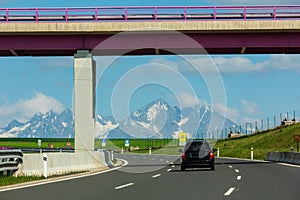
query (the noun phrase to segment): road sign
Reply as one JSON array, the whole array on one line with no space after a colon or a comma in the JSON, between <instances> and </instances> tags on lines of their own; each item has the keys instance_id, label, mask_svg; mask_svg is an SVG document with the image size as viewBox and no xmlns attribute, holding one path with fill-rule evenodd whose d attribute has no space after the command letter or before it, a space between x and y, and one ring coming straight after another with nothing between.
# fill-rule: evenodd
<instances>
[{"instance_id":1,"label":"road sign","mask_svg":"<svg viewBox=\"0 0 300 200\"><path fill-rule=\"evenodd\" d=\"M128 147L129 147L130 142L128 141L130 140L125 140L125 146Z\"/></svg>"},{"instance_id":2,"label":"road sign","mask_svg":"<svg viewBox=\"0 0 300 200\"><path fill-rule=\"evenodd\" d=\"M300 142L300 135L294 135L294 141L296 142Z\"/></svg>"},{"instance_id":3,"label":"road sign","mask_svg":"<svg viewBox=\"0 0 300 200\"><path fill-rule=\"evenodd\" d=\"M67 142L66 145L66 146L70 148L71 146L71 142Z\"/></svg>"},{"instance_id":4,"label":"road sign","mask_svg":"<svg viewBox=\"0 0 300 200\"><path fill-rule=\"evenodd\" d=\"M102 147L105 147L106 145L106 139L102 139Z\"/></svg>"},{"instance_id":5,"label":"road sign","mask_svg":"<svg viewBox=\"0 0 300 200\"><path fill-rule=\"evenodd\" d=\"M186 143L186 133L182 132L180 132L179 135L179 144L180 146L184 146Z\"/></svg>"}]
</instances>

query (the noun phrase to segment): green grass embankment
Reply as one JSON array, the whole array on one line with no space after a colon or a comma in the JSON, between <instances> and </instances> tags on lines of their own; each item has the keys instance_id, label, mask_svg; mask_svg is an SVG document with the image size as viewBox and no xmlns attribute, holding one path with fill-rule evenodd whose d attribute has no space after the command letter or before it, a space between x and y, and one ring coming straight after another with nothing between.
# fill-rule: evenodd
<instances>
[{"instance_id":1,"label":"green grass embankment","mask_svg":"<svg viewBox=\"0 0 300 200\"><path fill-rule=\"evenodd\" d=\"M6 176L1 176L0 179L0 186L5 186L21 183L33 181L39 180L43 179L43 177L33 176L22 176L18 177Z\"/></svg>"},{"instance_id":2,"label":"green grass embankment","mask_svg":"<svg viewBox=\"0 0 300 200\"><path fill-rule=\"evenodd\" d=\"M38 148L38 140L39 138L0 138L0 147L12 147L17 149L18 148ZM71 147L74 147L74 139L60 138L40 138L41 140L41 148L48 148L49 146L49 144L53 144L54 148L62 148L66 147L67 143L69 142L71 143Z\"/></svg>"},{"instance_id":3,"label":"green grass embankment","mask_svg":"<svg viewBox=\"0 0 300 200\"><path fill-rule=\"evenodd\" d=\"M294 147L294 151L296 151L296 144L294 141L294 135L300 135L300 123L296 123L298 124L282 127L284 128L277 128L272 130L261 132L251 135L247 136L243 136L239 138L219 140L216 144L215 147L220 149L220 157L225 157L246 158L250 158L250 152L252 147L254 150L254 159L259 159L263 160L268 152L289 152L291 147Z\"/></svg>"}]
</instances>

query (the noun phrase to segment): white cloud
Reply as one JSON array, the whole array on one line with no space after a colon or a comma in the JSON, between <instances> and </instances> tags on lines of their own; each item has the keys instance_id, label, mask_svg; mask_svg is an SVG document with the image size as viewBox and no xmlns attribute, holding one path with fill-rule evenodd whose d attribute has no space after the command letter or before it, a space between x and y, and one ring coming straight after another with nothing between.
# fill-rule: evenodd
<instances>
[{"instance_id":1,"label":"white cloud","mask_svg":"<svg viewBox=\"0 0 300 200\"><path fill-rule=\"evenodd\" d=\"M240 117L240 115L239 111L233 108L228 107L225 105L221 103L214 103L211 107L227 118L235 122L239 121ZM194 107L200 105L206 105L208 104L203 101L202 101L195 96L186 92L183 92L179 94L178 99L181 107Z\"/></svg>"},{"instance_id":2,"label":"white cloud","mask_svg":"<svg viewBox=\"0 0 300 200\"><path fill-rule=\"evenodd\" d=\"M238 121L240 117L240 115L239 111L233 108L228 107L223 104L219 103L214 103L216 104L212 105L213 109L217 110L219 112L224 116L235 122L239 122Z\"/></svg>"},{"instance_id":3,"label":"white cloud","mask_svg":"<svg viewBox=\"0 0 300 200\"><path fill-rule=\"evenodd\" d=\"M299 65L300 61L300 55L288 55L272 55L261 61L256 61L256 58L252 56L211 56L198 56L186 57L189 64L181 59L180 61L173 61L167 58L159 58L150 62L155 62L169 66L180 72L195 72L195 69L200 72L220 72L229 74L238 73L261 72L266 71L277 70L292 71L300 73L300 69Z\"/></svg>"},{"instance_id":4,"label":"white cloud","mask_svg":"<svg viewBox=\"0 0 300 200\"><path fill-rule=\"evenodd\" d=\"M242 101L241 99L241 101L243 108L243 112L247 115L252 115L259 114L261 112L259 108L255 103L251 102L248 101L243 99Z\"/></svg>"},{"instance_id":5,"label":"white cloud","mask_svg":"<svg viewBox=\"0 0 300 200\"><path fill-rule=\"evenodd\" d=\"M195 96L190 94L186 92L182 92L177 96L179 97L177 97L181 107L194 107L200 104L201 101Z\"/></svg>"},{"instance_id":6,"label":"white cloud","mask_svg":"<svg viewBox=\"0 0 300 200\"><path fill-rule=\"evenodd\" d=\"M16 102L11 104L6 104L0 107L0 127L5 125L14 119L16 119L22 122L26 122L27 121L37 113L39 112L44 113L49 112L47 111L52 110L55 112L59 112L63 111L64 107L63 106L59 101L52 97L51 97L39 92L33 92L33 94L31 98L27 99L20 99Z\"/></svg>"}]
</instances>

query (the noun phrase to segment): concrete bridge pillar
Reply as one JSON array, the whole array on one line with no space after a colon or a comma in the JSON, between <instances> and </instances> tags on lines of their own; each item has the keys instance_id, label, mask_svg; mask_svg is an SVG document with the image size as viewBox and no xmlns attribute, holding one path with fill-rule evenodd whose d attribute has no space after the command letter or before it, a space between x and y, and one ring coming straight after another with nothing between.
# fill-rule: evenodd
<instances>
[{"instance_id":1,"label":"concrete bridge pillar","mask_svg":"<svg viewBox=\"0 0 300 200\"><path fill-rule=\"evenodd\" d=\"M95 113L95 93L96 71L96 64L92 56L89 51L83 50L78 50L74 57L74 120L75 142L75 152L85 152L94 151L94 135Z\"/></svg>"}]
</instances>

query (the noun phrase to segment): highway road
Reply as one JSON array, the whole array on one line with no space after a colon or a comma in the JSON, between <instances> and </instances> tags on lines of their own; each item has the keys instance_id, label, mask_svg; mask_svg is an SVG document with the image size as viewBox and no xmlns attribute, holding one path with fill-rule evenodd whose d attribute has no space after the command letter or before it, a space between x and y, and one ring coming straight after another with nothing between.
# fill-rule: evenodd
<instances>
[{"instance_id":1,"label":"highway road","mask_svg":"<svg viewBox=\"0 0 300 200\"><path fill-rule=\"evenodd\" d=\"M300 194L299 184L300 180L300 166L285 165L268 162L220 158L216 160L216 171L211 171L208 169L188 169L184 172L180 171L178 156L130 154L120 154L115 156L125 161L126 166L105 172L69 180L53 181L51 183L43 184L22 188L12 188L8 190L0 190L0 200L26 200L41 199L45 200L62 199L82 200L117 199L128 199L132 200L137 199L148 200L170 199L174 200L178 199L183 200L213 199L214 200L222 199L253 200L300 200Z\"/></svg>"}]
</instances>

